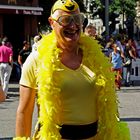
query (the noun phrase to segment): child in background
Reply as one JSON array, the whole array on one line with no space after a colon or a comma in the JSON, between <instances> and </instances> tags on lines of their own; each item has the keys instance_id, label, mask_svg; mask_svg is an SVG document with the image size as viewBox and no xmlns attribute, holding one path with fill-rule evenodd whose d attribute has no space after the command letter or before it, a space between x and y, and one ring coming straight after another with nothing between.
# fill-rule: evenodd
<instances>
[{"instance_id":1,"label":"child in background","mask_svg":"<svg viewBox=\"0 0 140 140\"><path fill-rule=\"evenodd\" d=\"M121 86L122 72L123 60L124 56L122 52L119 50L118 49L117 44L113 43L115 44L112 44L112 47L113 51L114 52L110 53L110 60L113 65L111 70L115 72L116 72L115 82L117 90L118 88L119 90Z\"/></svg>"}]
</instances>

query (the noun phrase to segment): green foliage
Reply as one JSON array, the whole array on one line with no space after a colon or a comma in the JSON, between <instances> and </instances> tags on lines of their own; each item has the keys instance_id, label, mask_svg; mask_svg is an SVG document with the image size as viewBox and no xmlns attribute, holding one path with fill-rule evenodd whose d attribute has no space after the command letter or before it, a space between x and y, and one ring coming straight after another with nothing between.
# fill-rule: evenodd
<instances>
[{"instance_id":1,"label":"green foliage","mask_svg":"<svg viewBox=\"0 0 140 140\"><path fill-rule=\"evenodd\" d=\"M137 0L109 0L109 13L113 13L122 14L123 11L126 15L126 16L135 17L136 15L135 9L136 5L136 1L139 1ZM95 2L98 6L100 11L103 11L103 8L105 8L105 0L95 0Z\"/></svg>"},{"instance_id":2,"label":"green foliage","mask_svg":"<svg viewBox=\"0 0 140 140\"><path fill-rule=\"evenodd\" d=\"M127 17L130 16L128 17L133 17L133 19L136 15L135 9L136 5L136 1L138 0L114 0L110 6L110 10L109 8L110 12L114 12L122 14L124 12Z\"/></svg>"}]
</instances>

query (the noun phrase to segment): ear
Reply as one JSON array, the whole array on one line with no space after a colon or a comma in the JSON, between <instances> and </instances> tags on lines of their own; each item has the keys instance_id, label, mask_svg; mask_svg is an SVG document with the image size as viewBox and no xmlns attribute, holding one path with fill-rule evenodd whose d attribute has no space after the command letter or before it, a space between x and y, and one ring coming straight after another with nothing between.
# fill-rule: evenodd
<instances>
[{"instance_id":1,"label":"ear","mask_svg":"<svg viewBox=\"0 0 140 140\"><path fill-rule=\"evenodd\" d=\"M49 16L48 20L52 29L53 29L54 25L54 21L51 16L50 18Z\"/></svg>"}]
</instances>

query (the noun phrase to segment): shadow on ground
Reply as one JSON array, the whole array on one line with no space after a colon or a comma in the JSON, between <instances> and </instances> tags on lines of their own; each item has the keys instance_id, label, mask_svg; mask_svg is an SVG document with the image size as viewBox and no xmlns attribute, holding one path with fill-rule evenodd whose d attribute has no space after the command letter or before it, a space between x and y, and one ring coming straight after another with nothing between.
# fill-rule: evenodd
<instances>
[{"instance_id":1,"label":"shadow on ground","mask_svg":"<svg viewBox=\"0 0 140 140\"><path fill-rule=\"evenodd\" d=\"M7 93L9 94L6 94L10 97L18 97L20 95L18 94Z\"/></svg>"},{"instance_id":2,"label":"shadow on ground","mask_svg":"<svg viewBox=\"0 0 140 140\"><path fill-rule=\"evenodd\" d=\"M136 121L140 121L140 118L120 118L121 121L132 122Z\"/></svg>"},{"instance_id":3,"label":"shadow on ground","mask_svg":"<svg viewBox=\"0 0 140 140\"><path fill-rule=\"evenodd\" d=\"M9 87L8 91L11 92L19 92L19 88L18 87L14 88L16 87Z\"/></svg>"},{"instance_id":4,"label":"shadow on ground","mask_svg":"<svg viewBox=\"0 0 140 140\"><path fill-rule=\"evenodd\" d=\"M5 138L0 138L0 140L12 140L14 138L12 137L9 137Z\"/></svg>"}]
</instances>

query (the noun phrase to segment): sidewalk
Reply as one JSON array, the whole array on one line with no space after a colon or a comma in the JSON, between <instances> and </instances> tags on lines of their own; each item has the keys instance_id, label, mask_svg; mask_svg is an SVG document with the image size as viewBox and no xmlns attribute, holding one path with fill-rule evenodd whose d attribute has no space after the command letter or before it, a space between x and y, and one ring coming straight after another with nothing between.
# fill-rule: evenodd
<instances>
[{"instance_id":1,"label":"sidewalk","mask_svg":"<svg viewBox=\"0 0 140 140\"><path fill-rule=\"evenodd\" d=\"M123 86L122 85L121 90L140 90L140 86L133 86L127 87Z\"/></svg>"}]
</instances>

